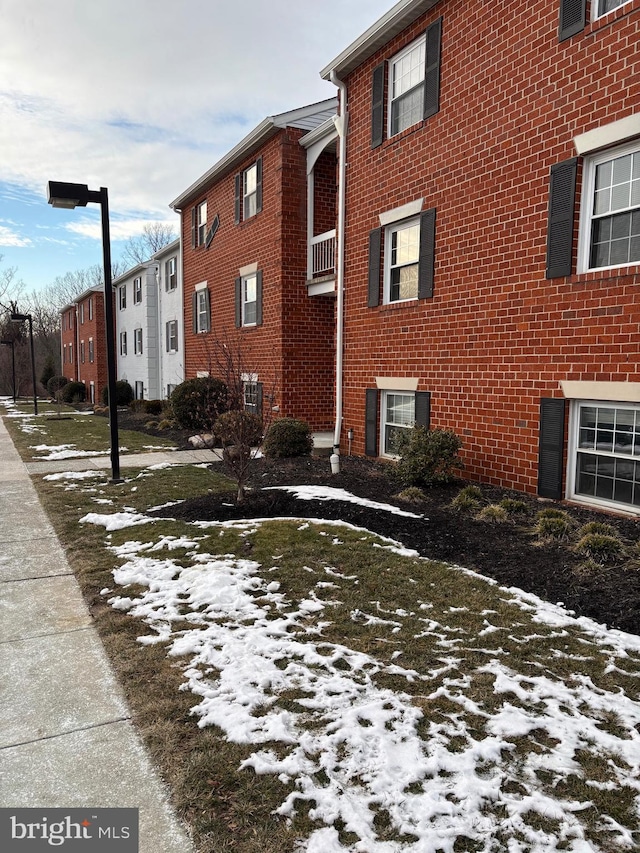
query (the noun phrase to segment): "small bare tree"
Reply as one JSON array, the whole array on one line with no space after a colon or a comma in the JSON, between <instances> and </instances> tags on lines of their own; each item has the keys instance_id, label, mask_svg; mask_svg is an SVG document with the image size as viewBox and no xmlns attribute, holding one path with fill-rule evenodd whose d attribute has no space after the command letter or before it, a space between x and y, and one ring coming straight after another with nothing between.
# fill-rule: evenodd
<instances>
[{"instance_id":1,"label":"small bare tree","mask_svg":"<svg viewBox=\"0 0 640 853\"><path fill-rule=\"evenodd\" d=\"M129 266L135 266L149 260L153 255L177 238L177 231L173 226L166 222L155 221L144 224L142 234L136 237L131 237L126 241L122 254L122 260Z\"/></svg>"},{"instance_id":2,"label":"small bare tree","mask_svg":"<svg viewBox=\"0 0 640 853\"><path fill-rule=\"evenodd\" d=\"M247 482L251 471L251 463L261 450L264 437L271 423L276 389L276 375L274 370L272 384L267 390L257 380L258 372L245 337L239 332L232 337L226 333L219 335L213 332L207 348L210 372L222 380L227 387L229 411L221 416L213 425L212 431L223 443L223 462L229 475L238 486L237 497L238 504L244 500Z\"/></svg>"}]
</instances>

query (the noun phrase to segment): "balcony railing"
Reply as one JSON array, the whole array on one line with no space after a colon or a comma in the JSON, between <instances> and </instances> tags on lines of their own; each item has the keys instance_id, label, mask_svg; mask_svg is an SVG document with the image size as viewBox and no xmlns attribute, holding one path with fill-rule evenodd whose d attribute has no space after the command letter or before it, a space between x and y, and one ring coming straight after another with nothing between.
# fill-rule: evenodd
<instances>
[{"instance_id":1,"label":"balcony railing","mask_svg":"<svg viewBox=\"0 0 640 853\"><path fill-rule=\"evenodd\" d=\"M311 239L310 244L310 251L309 278L333 273L335 269L335 253L336 231L332 230L316 236Z\"/></svg>"}]
</instances>

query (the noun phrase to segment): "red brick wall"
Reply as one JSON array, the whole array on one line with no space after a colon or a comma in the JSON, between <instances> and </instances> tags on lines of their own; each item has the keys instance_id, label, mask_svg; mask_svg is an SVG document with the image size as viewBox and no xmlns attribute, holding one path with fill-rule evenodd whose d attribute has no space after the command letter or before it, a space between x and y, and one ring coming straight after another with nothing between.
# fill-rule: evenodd
<instances>
[{"instance_id":1,"label":"red brick wall","mask_svg":"<svg viewBox=\"0 0 640 853\"><path fill-rule=\"evenodd\" d=\"M279 407L279 415L297 417L309 421L313 429L325 429L332 418L333 335L334 315L333 300L308 297L306 285L306 154L298 142L303 131L289 128L280 131L249 157L217 181L185 208L182 215L185 335L185 377L191 378L204 369L216 374L216 340L229 342L242 355L243 372L256 373L266 395L274 394L273 405ZM256 262L263 275L263 324L257 327L235 328L235 282L240 268ZM234 220L234 179L236 174L249 167L260 155L263 159L262 211L237 225ZM191 246L191 209L206 198L208 225L219 214L220 226L209 248ZM193 335L192 301L195 285L204 281L208 282L211 304L211 333Z\"/></svg>"},{"instance_id":2,"label":"red brick wall","mask_svg":"<svg viewBox=\"0 0 640 853\"><path fill-rule=\"evenodd\" d=\"M576 155L572 137L640 110L640 2L635 0L561 44L558 40L558 1L472 3L465 0L442 2L359 67L347 79L350 117L348 143L344 429L355 429L354 452L364 453L364 389L375 386L376 376L419 377L418 389L431 392L431 426L455 429L463 438L467 476L532 492L536 489L539 401L542 396L561 396L559 380L640 380L638 343L640 327L639 267L545 280L545 261L550 165ZM425 208L437 208L434 298L410 303L367 308L368 232L379 225L378 214L423 196ZM443 16L439 113L370 150L371 75L373 68L415 39L437 16Z\"/></svg>"},{"instance_id":3,"label":"red brick wall","mask_svg":"<svg viewBox=\"0 0 640 853\"><path fill-rule=\"evenodd\" d=\"M77 320L75 306L65 310L61 315L61 374L71 380L77 379L76 326ZM70 353L69 344L72 348ZM72 361L69 360L72 355Z\"/></svg>"},{"instance_id":4,"label":"red brick wall","mask_svg":"<svg viewBox=\"0 0 640 853\"><path fill-rule=\"evenodd\" d=\"M314 236L330 231L336 227L337 177L336 153L326 150L319 156L314 168Z\"/></svg>"},{"instance_id":5,"label":"red brick wall","mask_svg":"<svg viewBox=\"0 0 640 853\"><path fill-rule=\"evenodd\" d=\"M104 293L97 291L92 294L93 304L93 315L90 321L88 308L89 296L82 300L84 304L84 323L80 323L80 304L78 304L77 321L77 344L75 356L79 372L79 381L84 382L87 388L87 401L89 397L89 387L91 382L95 382L95 400L99 405L103 388L108 385L104 305ZM93 364L89 360L89 338L93 338L94 356ZM80 341L84 341L85 358L84 363L80 361Z\"/></svg>"}]
</instances>

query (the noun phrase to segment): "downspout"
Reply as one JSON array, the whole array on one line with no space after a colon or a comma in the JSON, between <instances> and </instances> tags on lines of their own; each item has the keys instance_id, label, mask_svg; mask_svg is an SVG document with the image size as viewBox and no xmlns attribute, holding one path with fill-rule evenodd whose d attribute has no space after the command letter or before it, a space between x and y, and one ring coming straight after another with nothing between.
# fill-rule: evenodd
<instances>
[{"instance_id":1,"label":"downspout","mask_svg":"<svg viewBox=\"0 0 640 853\"><path fill-rule=\"evenodd\" d=\"M336 387L335 406L335 422L333 452L330 460L332 473L340 473L340 441L343 413L343 356L344 334L344 264L346 161L348 115L347 104L347 88L343 81L338 78L333 68L330 73L331 82L339 89L340 94L339 103L340 113L334 117L334 123L339 135L338 209L337 235L336 282L336 344L335 383Z\"/></svg>"}]
</instances>

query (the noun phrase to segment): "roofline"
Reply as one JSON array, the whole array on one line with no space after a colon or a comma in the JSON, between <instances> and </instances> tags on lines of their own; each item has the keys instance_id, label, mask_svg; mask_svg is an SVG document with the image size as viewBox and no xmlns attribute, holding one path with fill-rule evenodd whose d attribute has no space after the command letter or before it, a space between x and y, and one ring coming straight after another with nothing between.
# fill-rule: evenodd
<instances>
[{"instance_id":1,"label":"roofline","mask_svg":"<svg viewBox=\"0 0 640 853\"><path fill-rule=\"evenodd\" d=\"M267 117L225 155L210 169L199 178L169 205L174 211L180 211L187 202L202 191L213 179L220 176L238 162L242 160L279 130L289 126L292 122L317 112L319 107L337 106L337 98L333 97L307 106L283 113Z\"/></svg>"},{"instance_id":2,"label":"roofline","mask_svg":"<svg viewBox=\"0 0 640 853\"><path fill-rule=\"evenodd\" d=\"M304 148L307 148L319 140L325 137L333 139L338 137L338 133L333 116L327 119L321 124L303 136L299 141Z\"/></svg>"},{"instance_id":3,"label":"roofline","mask_svg":"<svg viewBox=\"0 0 640 853\"><path fill-rule=\"evenodd\" d=\"M348 74L368 58L387 42L435 5L438 0L401 0L346 48L319 73L324 80L330 80L332 70L340 79Z\"/></svg>"},{"instance_id":4,"label":"roofline","mask_svg":"<svg viewBox=\"0 0 640 853\"><path fill-rule=\"evenodd\" d=\"M164 255L174 251L179 250L180 244L180 237L177 237L175 240L165 246L153 254L152 259L159 259L164 256Z\"/></svg>"},{"instance_id":5,"label":"roofline","mask_svg":"<svg viewBox=\"0 0 640 853\"><path fill-rule=\"evenodd\" d=\"M111 284L115 285L123 280L131 277L137 273L142 272L149 269L150 266L156 265L153 259L149 259L129 269L113 280Z\"/></svg>"}]
</instances>

